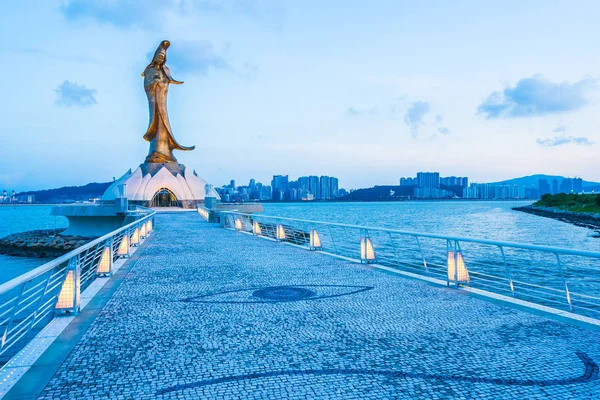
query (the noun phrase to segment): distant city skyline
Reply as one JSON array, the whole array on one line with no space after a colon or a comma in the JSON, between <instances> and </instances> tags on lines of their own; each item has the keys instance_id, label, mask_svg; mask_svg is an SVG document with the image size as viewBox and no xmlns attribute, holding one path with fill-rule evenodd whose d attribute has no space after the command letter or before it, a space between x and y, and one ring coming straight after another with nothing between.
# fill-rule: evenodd
<instances>
[{"instance_id":1,"label":"distant city skyline","mask_svg":"<svg viewBox=\"0 0 600 400\"><path fill-rule=\"evenodd\" d=\"M169 119L177 139L198 149L176 155L180 161L215 185L234 175L245 182L254 177L266 183L274 170L284 170L294 177L326 170L350 188L368 187L374 182L392 185L415 170L446 171L447 176L468 176L473 182L490 182L539 173L574 176L600 181L597 157L600 134L600 94L598 88L600 56L595 35L600 3L592 1L570 2L515 1L487 4L472 0L459 3L436 1L432 3L334 1L328 2L282 0L209 2L190 0L154 0L124 3L99 0L10 1L3 5L3 41L0 51L11 71L0 106L7 117L3 125L0 188L22 191L106 181L143 162L148 146L142 138L149 120L146 99L141 86L141 74L159 40L171 40L168 63L174 77L186 83L169 90Z\"/></svg>"}]
</instances>

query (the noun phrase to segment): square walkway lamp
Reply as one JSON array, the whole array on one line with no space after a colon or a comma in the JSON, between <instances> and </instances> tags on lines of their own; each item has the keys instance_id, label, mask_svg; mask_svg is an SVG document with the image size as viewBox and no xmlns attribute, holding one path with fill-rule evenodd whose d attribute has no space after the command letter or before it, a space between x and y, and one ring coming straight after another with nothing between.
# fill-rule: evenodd
<instances>
[{"instance_id":1,"label":"square walkway lamp","mask_svg":"<svg viewBox=\"0 0 600 400\"><path fill-rule=\"evenodd\" d=\"M66 276L64 280L56 303L55 310L60 313L64 313L72 315L76 315L79 311L80 307L80 271L78 267L78 255L70 260L66 270Z\"/></svg>"},{"instance_id":2,"label":"square walkway lamp","mask_svg":"<svg viewBox=\"0 0 600 400\"><path fill-rule=\"evenodd\" d=\"M447 284L453 283L457 285L462 284L468 284L470 280L469 274L463 259L462 252L458 243L459 242L454 242L448 241L447 244L448 261L447 280Z\"/></svg>"},{"instance_id":3,"label":"square walkway lamp","mask_svg":"<svg viewBox=\"0 0 600 400\"><path fill-rule=\"evenodd\" d=\"M96 272L98 276L108 276L112 275L113 260L112 243L112 239L109 244L104 246L99 264Z\"/></svg>"},{"instance_id":4,"label":"square walkway lamp","mask_svg":"<svg viewBox=\"0 0 600 400\"><path fill-rule=\"evenodd\" d=\"M312 250L320 250L322 247L321 241L318 233L316 229L311 229L310 232L309 245L309 249Z\"/></svg>"},{"instance_id":5,"label":"square walkway lamp","mask_svg":"<svg viewBox=\"0 0 600 400\"><path fill-rule=\"evenodd\" d=\"M260 236L262 234L260 226L257 220L253 221L253 234L257 236Z\"/></svg>"},{"instance_id":6,"label":"square walkway lamp","mask_svg":"<svg viewBox=\"0 0 600 400\"><path fill-rule=\"evenodd\" d=\"M374 249L371 241L369 237L364 236L362 237L361 238L361 263L372 263L376 262L376 259Z\"/></svg>"},{"instance_id":7,"label":"square walkway lamp","mask_svg":"<svg viewBox=\"0 0 600 400\"><path fill-rule=\"evenodd\" d=\"M117 252L118 257L125 257L125 258L129 256L129 236L128 232L124 232Z\"/></svg>"},{"instance_id":8,"label":"square walkway lamp","mask_svg":"<svg viewBox=\"0 0 600 400\"><path fill-rule=\"evenodd\" d=\"M279 241L285 240L286 238L285 230L281 224L277 224L276 231L276 240Z\"/></svg>"}]
</instances>

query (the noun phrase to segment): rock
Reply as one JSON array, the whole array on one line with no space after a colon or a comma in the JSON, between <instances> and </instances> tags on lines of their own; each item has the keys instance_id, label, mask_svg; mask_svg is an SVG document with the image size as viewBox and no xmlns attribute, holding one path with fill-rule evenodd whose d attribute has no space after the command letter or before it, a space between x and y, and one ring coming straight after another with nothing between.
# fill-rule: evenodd
<instances>
[{"instance_id":1,"label":"rock","mask_svg":"<svg viewBox=\"0 0 600 400\"><path fill-rule=\"evenodd\" d=\"M68 236L62 236L58 235L65 229L57 230L38 230L18 233L10 235L0 239L0 254L4 254L14 256L48 258L55 258L60 256L95 239L94 237Z\"/></svg>"}]
</instances>

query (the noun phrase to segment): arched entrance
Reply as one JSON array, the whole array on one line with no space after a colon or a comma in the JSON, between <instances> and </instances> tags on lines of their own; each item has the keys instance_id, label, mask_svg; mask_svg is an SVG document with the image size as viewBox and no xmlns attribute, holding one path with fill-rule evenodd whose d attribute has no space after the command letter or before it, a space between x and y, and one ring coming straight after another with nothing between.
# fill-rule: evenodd
<instances>
[{"instance_id":1,"label":"arched entrance","mask_svg":"<svg viewBox=\"0 0 600 400\"><path fill-rule=\"evenodd\" d=\"M173 192L166 188L161 188L155 193L151 202L151 207L182 207L180 202L174 194Z\"/></svg>"}]
</instances>

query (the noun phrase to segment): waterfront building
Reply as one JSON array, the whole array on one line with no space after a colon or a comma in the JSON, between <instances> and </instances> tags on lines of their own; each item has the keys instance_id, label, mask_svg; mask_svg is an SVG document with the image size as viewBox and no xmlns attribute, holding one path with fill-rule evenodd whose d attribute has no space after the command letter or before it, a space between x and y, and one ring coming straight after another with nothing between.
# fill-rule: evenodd
<instances>
[{"instance_id":1,"label":"waterfront building","mask_svg":"<svg viewBox=\"0 0 600 400\"><path fill-rule=\"evenodd\" d=\"M338 178L334 177L331 177L330 180L330 193L332 198L336 198L339 197L339 182Z\"/></svg>"},{"instance_id":2,"label":"waterfront building","mask_svg":"<svg viewBox=\"0 0 600 400\"><path fill-rule=\"evenodd\" d=\"M318 176L309 176L309 191L313 196L314 199L318 199L321 198L320 183L320 181Z\"/></svg>"},{"instance_id":3,"label":"waterfront building","mask_svg":"<svg viewBox=\"0 0 600 400\"><path fill-rule=\"evenodd\" d=\"M539 179L538 182L538 190L539 196L542 196L551 192L551 189L549 184L547 180L545 179Z\"/></svg>"},{"instance_id":4,"label":"waterfront building","mask_svg":"<svg viewBox=\"0 0 600 400\"><path fill-rule=\"evenodd\" d=\"M440 185L449 186L457 186L465 188L468 187L468 178L466 177L459 177L451 176L449 177L441 177L440 180Z\"/></svg>"},{"instance_id":5,"label":"waterfront building","mask_svg":"<svg viewBox=\"0 0 600 400\"><path fill-rule=\"evenodd\" d=\"M450 198L454 197L454 194L448 190L438 189L427 187L416 187L413 193L415 198L420 198L425 199L429 198L431 199Z\"/></svg>"},{"instance_id":6,"label":"waterfront building","mask_svg":"<svg viewBox=\"0 0 600 400\"><path fill-rule=\"evenodd\" d=\"M425 188L423 187L434 189L439 189L440 185L440 179L439 172L417 172L417 186L421 188Z\"/></svg>"},{"instance_id":7,"label":"waterfront building","mask_svg":"<svg viewBox=\"0 0 600 400\"><path fill-rule=\"evenodd\" d=\"M573 189L572 180L568 178L564 178L566 179L563 179L560 185L560 192L563 193L571 193L571 192Z\"/></svg>"},{"instance_id":8,"label":"waterfront building","mask_svg":"<svg viewBox=\"0 0 600 400\"><path fill-rule=\"evenodd\" d=\"M331 198L330 187L330 177L328 176L321 176L320 179L320 199L329 199Z\"/></svg>"},{"instance_id":9,"label":"waterfront building","mask_svg":"<svg viewBox=\"0 0 600 400\"><path fill-rule=\"evenodd\" d=\"M399 181L400 186L415 186L417 185L416 178L406 178L402 177L404 178L400 178L400 183Z\"/></svg>"},{"instance_id":10,"label":"waterfront building","mask_svg":"<svg viewBox=\"0 0 600 400\"><path fill-rule=\"evenodd\" d=\"M583 191L583 182L581 178L578 177L573 179L573 191L576 193L582 193Z\"/></svg>"},{"instance_id":11,"label":"waterfront building","mask_svg":"<svg viewBox=\"0 0 600 400\"><path fill-rule=\"evenodd\" d=\"M551 193L554 194L559 193L559 186L558 181L557 179L553 179L552 182L552 186Z\"/></svg>"},{"instance_id":12,"label":"waterfront building","mask_svg":"<svg viewBox=\"0 0 600 400\"><path fill-rule=\"evenodd\" d=\"M274 175L271 184L273 192L273 196L272 199L280 201L281 200L286 200L289 195L288 191L289 189L289 180L288 175Z\"/></svg>"}]
</instances>

